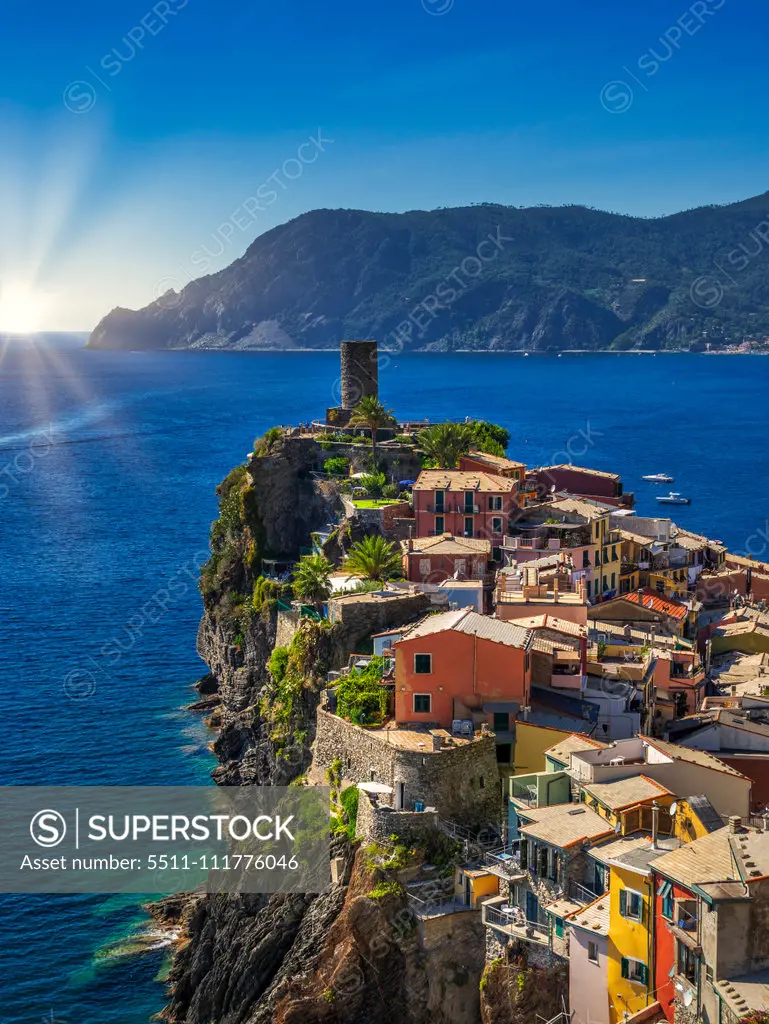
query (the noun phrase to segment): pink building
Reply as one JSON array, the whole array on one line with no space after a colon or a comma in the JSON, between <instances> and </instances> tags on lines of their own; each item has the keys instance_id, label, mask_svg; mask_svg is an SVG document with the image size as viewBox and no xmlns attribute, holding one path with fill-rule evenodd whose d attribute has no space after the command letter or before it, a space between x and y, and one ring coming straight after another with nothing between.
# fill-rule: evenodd
<instances>
[{"instance_id":1,"label":"pink building","mask_svg":"<svg viewBox=\"0 0 769 1024\"><path fill-rule=\"evenodd\" d=\"M572 1024L610 1024L608 985L610 907L609 895L605 894L590 904L566 916L563 924L570 928L569 957L569 999Z\"/></svg>"},{"instance_id":2,"label":"pink building","mask_svg":"<svg viewBox=\"0 0 769 1024\"><path fill-rule=\"evenodd\" d=\"M487 471L441 470L423 470L413 487L413 503L417 537L439 536L448 532L458 537L490 540L493 560L501 560L501 550L510 516L517 507L517 482L514 478L498 476Z\"/></svg>"},{"instance_id":3,"label":"pink building","mask_svg":"<svg viewBox=\"0 0 769 1024\"><path fill-rule=\"evenodd\" d=\"M409 582L440 583L451 577L457 580L484 580L490 555L490 541L483 539L455 537L448 533L430 537L419 537L402 542L404 573Z\"/></svg>"}]
</instances>

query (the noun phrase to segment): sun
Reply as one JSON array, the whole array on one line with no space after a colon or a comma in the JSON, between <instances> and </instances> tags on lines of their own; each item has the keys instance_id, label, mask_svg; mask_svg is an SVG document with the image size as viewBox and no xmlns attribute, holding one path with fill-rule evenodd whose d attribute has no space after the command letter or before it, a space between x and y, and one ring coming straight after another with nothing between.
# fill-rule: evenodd
<instances>
[{"instance_id":1,"label":"sun","mask_svg":"<svg viewBox=\"0 0 769 1024\"><path fill-rule=\"evenodd\" d=\"M27 334L36 332L39 328L43 304L42 296L38 295L30 285L19 282L10 282L6 284L0 284L0 333Z\"/></svg>"}]
</instances>

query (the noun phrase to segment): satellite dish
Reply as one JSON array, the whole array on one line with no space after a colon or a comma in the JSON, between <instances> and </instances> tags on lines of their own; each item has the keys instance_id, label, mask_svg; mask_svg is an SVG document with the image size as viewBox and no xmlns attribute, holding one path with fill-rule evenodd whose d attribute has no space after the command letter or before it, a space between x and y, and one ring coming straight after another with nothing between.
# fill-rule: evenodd
<instances>
[{"instance_id":1,"label":"satellite dish","mask_svg":"<svg viewBox=\"0 0 769 1024\"><path fill-rule=\"evenodd\" d=\"M683 1000L684 1006L688 1008L691 1004L693 1000L693 992L687 988L683 994Z\"/></svg>"},{"instance_id":2,"label":"satellite dish","mask_svg":"<svg viewBox=\"0 0 769 1024\"><path fill-rule=\"evenodd\" d=\"M675 817L678 809L678 802L673 802L669 808L669 813L671 817Z\"/></svg>"},{"instance_id":3,"label":"satellite dish","mask_svg":"<svg viewBox=\"0 0 769 1024\"><path fill-rule=\"evenodd\" d=\"M552 484L550 488L550 494L555 493L556 489L556 485L554 484Z\"/></svg>"}]
</instances>

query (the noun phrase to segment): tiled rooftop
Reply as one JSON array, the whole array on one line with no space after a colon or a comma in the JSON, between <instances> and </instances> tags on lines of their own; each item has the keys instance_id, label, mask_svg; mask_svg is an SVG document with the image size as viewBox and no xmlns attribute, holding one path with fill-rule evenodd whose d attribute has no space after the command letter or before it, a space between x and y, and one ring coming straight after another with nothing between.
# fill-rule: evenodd
<instances>
[{"instance_id":1,"label":"tiled rooftop","mask_svg":"<svg viewBox=\"0 0 769 1024\"><path fill-rule=\"evenodd\" d=\"M534 819L529 823L519 827L521 834L561 848L566 848L588 840L612 833L614 828L597 813L580 804L566 804L536 809L519 809L522 817Z\"/></svg>"},{"instance_id":2,"label":"tiled rooftop","mask_svg":"<svg viewBox=\"0 0 769 1024\"><path fill-rule=\"evenodd\" d=\"M490 493L511 492L517 488L517 482L513 479L499 476L481 471L466 471L446 469L422 470L412 489L414 491L431 491L440 490L452 492L463 491L486 492Z\"/></svg>"},{"instance_id":3,"label":"tiled rooftop","mask_svg":"<svg viewBox=\"0 0 769 1024\"><path fill-rule=\"evenodd\" d=\"M545 754L563 763L569 764L571 754L579 751L590 750L603 749L608 745L599 741L591 739L585 736L577 734L574 734L562 740L545 750Z\"/></svg>"},{"instance_id":4,"label":"tiled rooftop","mask_svg":"<svg viewBox=\"0 0 769 1024\"><path fill-rule=\"evenodd\" d=\"M404 551L409 554L418 554L422 553L452 555L466 555L472 553L489 555L491 547L491 541L484 539L457 537L448 532L441 535L432 537L421 537L413 539L413 547L409 550L409 541L403 541L402 546Z\"/></svg>"},{"instance_id":5,"label":"tiled rooftop","mask_svg":"<svg viewBox=\"0 0 769 1024\"><path fill-rule=\"evenodd\" d=\"M672 795L670 791L662 785L643 775L638 775L612 782L594 783L584 787L586 792L612 811L628 808L636 804Z\"/></svg>"},{"instance_id":6,"label":"tiled rooftop","mask_svg":"<svg viewBox=\"0 0 769 1024\"><path fill-rule=\"evenodd\" d=\"M679 849L666 854L656 860L654 866L655 870L689 888L700 883L719 882L733 880L739 881L740 877L733 861L729 838L729 828L725 827L719 830L682 845Z\"/></svg>"},{"instance_id":7,"label":"tiled rooftop","mask_svg":"<svg viewBox=\"0 0 769 1024\"><path fill-rule=\"evenodd\" d=\"M674 759L695 764L741 778L746 778L742 773L738 772L713 755L703 750L694 749L647 736L639 736L643 741L658 751Z\"/></svg>"},{"instance_id":8,"label":"tiled rooftop","mask_svg":"<svg viewBox=\"0 0 769 1024\"><path fill-rule=\"evenodd\" d=\"M610 900L608 894L604 894L586 906L582 907L568 916L566 920L568 924L579 927L603 936L607 936L609 932L610 916Z\"/></svg>"},{"instance_id":9,"label":"tiled rooftop","mask_svg":"<svg viewBox=\"0 0 769 1024\"><path fill-rule=\"evenodd\" d=\"M466 608L428 616L407 630L400 642L409 641L449 630L469 634L492 642L523 649L529 649L533 636L532 631L521 627L516 624L477 613Z\"/></svg>"},{"instance_id":10,"label":"tiled rooftop","mask_svg":"<svg viewBox=\"0 0 769 1024\"><path fill-rule=\"evenodd\" d=\"M633 835L624 837L590 848L590 855L601 863L608 865L618 864L645 874L652 863L667 853L679 848L682 844L680 840L666 837L658 839L655 846L652 842L651 835L644 833L638 833Z\"/></svg>"}]
</instances>

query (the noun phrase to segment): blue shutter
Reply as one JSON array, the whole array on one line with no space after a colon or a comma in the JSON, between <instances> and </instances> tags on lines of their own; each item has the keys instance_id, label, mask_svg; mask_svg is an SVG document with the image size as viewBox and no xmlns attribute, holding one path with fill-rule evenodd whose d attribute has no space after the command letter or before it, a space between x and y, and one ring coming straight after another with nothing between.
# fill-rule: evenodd
<instances>
[{"instance_id":1,"label":"blue shutter","mask_svg":"<svg viewBox=\"0 0 769 1024\"><path fill-rule=\"evenodd\" d=\"M621 961L621 975L623 979L629 979L629 963L627 958L623 957Z\"/></svg>"}]
</instances>

